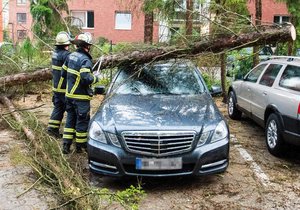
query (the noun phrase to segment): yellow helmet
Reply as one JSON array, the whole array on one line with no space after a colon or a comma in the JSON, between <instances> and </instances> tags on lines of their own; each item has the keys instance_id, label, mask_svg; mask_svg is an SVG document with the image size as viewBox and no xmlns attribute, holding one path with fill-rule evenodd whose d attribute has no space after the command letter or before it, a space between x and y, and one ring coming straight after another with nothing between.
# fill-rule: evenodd
<instances>
[{"instance_id":1,"label":"yellow helmet","mask_svg":"<svg viewBox=\"0 0 300 210\"><path fill-rule=\"evenodd\" d=\"M61 45L69 45L71 44L70 39L71 39L68 33L64 31L62 31L58 33L56 37L56 42L55 44L56 46Z\"/></svg>"},{"instance_id":2,"label":"yellow helmet","mask_svg":"<svg viewBox=\"0 0 300 210\"><path fill-rule=\"evenodd\" d=\"M82 44L92 45L92 37L91 33L87 32L83 33L82 33L76 36L74 40L72 40L72 43L77 44L75 45Z\"/></svg>"}]
</instances>

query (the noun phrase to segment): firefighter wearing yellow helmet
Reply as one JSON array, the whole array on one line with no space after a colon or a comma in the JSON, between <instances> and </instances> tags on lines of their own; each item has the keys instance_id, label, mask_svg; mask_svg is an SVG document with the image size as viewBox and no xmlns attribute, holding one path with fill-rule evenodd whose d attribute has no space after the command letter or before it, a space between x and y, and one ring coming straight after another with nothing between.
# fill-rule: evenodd
<instances>
[{"instance_id":1,"label":"firefighter wearing yellow helmet","mask_svg":"<svg viewBox=\"0 0 300 210\"><path fill-rule=\"evenodd\" d=\"M62 73L62 77L66 78L67 82L66 97L66 104L67 118L63 136L63 147L62 152L66 154L70 153L70 147L74 138L76 143L76 152L81 153L83 148L86 149L87 143L87 133L88 125L90 118L90 101L92 97L93 93L91 87L91 85L98 82L98 78L92 74L92 58L89 53L92 42L92 37L90 33L82 33L75 37L75 39L71 42L77 46L76 52L72 53L68 58L64 64Z\"/></svg>"},{"instance_id":2,"label":"firefighter wearing yellow helmet","mask_svg":"<svg viewBox=\"0 0 300 210\"><path fill-rule=\"evenodd\" d=\"M62 67L65 61L70 53L68 50L70 43L70 37L67 32L62 31L57 34L56 38L55 49L52 54L52 87L53 95L52 100L54 107L49 121L47 130L49 134L59 138L61 136L59 132L60 125L64 115L65 109L65 100L66 84L66 80L61 77L61 73Z\"/></svg>"}]
</instances>

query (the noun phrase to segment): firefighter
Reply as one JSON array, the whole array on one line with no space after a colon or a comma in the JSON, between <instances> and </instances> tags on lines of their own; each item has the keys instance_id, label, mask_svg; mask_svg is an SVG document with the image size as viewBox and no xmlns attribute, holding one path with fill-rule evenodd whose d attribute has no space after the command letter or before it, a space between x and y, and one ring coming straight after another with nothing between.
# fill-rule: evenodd
<instances>
[{"instance_id":1,"label":"firefighter","mask_svg":"<svg viewBox=\"0 0 300 210\"><path fill-rule=\"evenodd\" d=\"M71 43L70 41L70 37L67 32L62 31L57 34L56 38L56 42L55 44L56 48L52 54L52 87L53 95L52 100L54 107L49 121L47 130L50 135L60 138L61 134L59 133L59 129L62 121L65 110L65 100L66 84L66 80L61 77L61 73L62 67L66 59L70 53L68 50Z\"/></svg>"},{"instance_id":2,"label":"firefighter","mask_svg":"<svg viewBox=\"0 0 300 210\"><path fill-rule=\"evenodd\" d=\"M62 73L62 77L67 79L66 104L67 118L63 136L63 145L62 152L66 154L70 153L70 147L74 138L76 143L76 152L78 153L82 152L83 147L85 150L87 146L87 133L88 125L90 118L90 101L92 97L93 93L90 86L98 82L98 77L92 74L92 58L89 53L92 43L92 37L90 33L82 33L75 37L75 39L71 42L77 46L77 50L70 55L64 64Z\"/></svg>"}]
</instances>

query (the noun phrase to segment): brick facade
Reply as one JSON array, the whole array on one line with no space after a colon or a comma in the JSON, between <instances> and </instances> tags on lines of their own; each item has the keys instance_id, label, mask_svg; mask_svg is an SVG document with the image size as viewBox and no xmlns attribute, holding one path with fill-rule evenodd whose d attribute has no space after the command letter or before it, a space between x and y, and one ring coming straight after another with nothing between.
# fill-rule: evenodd
<instances>
[{"instance_id":1,"label":"brick facade","mask_svg":"<svg viewBox=\"0 0 300 210\"><path fill-rule=\"evenodd\" d=\"M104 37L110 40L114 43L125 42L143 42L144 38L144 16L139 5L137 6L125 4L126 1L118 1L96 0L88 0L84 1L74 0L70 0L69 3L69 11L89 11L87 10L94 11L94 29L84 29L84 31L88 31L92 33L96 37ZM132 26L131 30L125 30L115 29L115 11L130 11L132 16ZM158 28L157 23L154 28L154 40L157 41L158 39Z\"/></svg>"},{"instance_id":2,"label":"brick facade","mask_svg":"<svg viewBox=\"0 0 300 210\"><path fill-rule=\"evenodd\" d=\"M95 38L104 37L110 40L114 43L127 42L143 42L144 37L144 15L141 11L141 5L130 5L133 0L109 0L111 1L103 0L69 0L68 3L70 12L84 12L89 11L93 13L94 17L94 27L87 27L83 28L83 31L88 31L92 33ZM29 0L9 0L9 22L8 29L11 39L15 42L20 41L20 32L27 31L27 35L32 38L32 34L30 31L32 23L32 18L29 11L30 2ZM263 9L262 12L262 22L271 24L274 20L274 16L289 16L286 5L283 3L275 3L277 0L262 0ZM132 17L131 25L131 29L116 29L115 25L116 21L116 12L130 12ZM252 18L254 21L255 15L255 0L248 0L248 8ZM154 42L158 42L159 36L159 27L156 21L153 32ZM17 13L26 13L26 23L18 23L17 18ZM22 2L27 4L16 4Z\"/></svg>"},{"instance_id":3,"label":"brick facade","mask_svg":"<svg viewBox=\"0 0 300 210\"><path fill-rule=\"evenodd\" d=\"M19 1L19 3L15 0L10 0L9 3L9 15L8 32L11 39L12 39L14 43L17 42L22 41L25 37L29 36L30 38L32 37L31 28L32 22L32 18L30 12L30 2L29 0L23 1ZM26 22L18 22L17 18L18 14L26 14Z\"/></svg>"},{"instance_id":4,"label":"brick facade","mask_svg":"<svg viewBox=\"0 0 300 210\"><path fill-rule=\"evenodd\" d=\"M281 2L276 2L276 0L262 0L262 24L272 24L274 21L274 16L290 16L288 12L288 10L286 4ZM253 21L255 20L255 0L248 0L248 4L247 2L249 12L251 16Z\"/></svg>"},{"instance_id":5,"label":"brick facade","mask_svg":"<svg viewBox=\"0 0 300 210\"><path fill-rule=\"evenodd\" d=\"M69 0L68 4L70 12L75 11L79 12L94 11L94 28L83 28L83 31L87 31L92 33L95 38L104 37L110 40L114 43L127 42L143 42L144 37L144 15L141 11L141 6L131 6L123 3L127 1L112 0L114 1L98 0ZM11 39L15 42L19 41L18 35L18 31L25 30L29 30L28 36L32 38L32 34L30 31L32 23L32 18L30 14L30 0L24 0L27 4L18 5L16 0L10 0L9 3L10 12L9 19L9 24L8 28ZM130 12L132 17L131 26L131 30L125 30L115 29L115 12L122 11ZM26 13L26 23L18 23L17 18L17 13ZM153 34L154 42L158 42L158 24L156 23L154 27L154 31Z\"/></svg>"}]
</instances>

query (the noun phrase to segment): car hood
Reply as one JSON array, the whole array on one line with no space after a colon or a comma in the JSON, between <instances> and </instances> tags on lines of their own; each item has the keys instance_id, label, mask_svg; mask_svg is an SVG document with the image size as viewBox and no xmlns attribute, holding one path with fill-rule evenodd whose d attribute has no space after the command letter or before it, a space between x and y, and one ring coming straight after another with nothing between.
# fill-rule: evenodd
<instances>
[{"instance_id":1,"label":"car hood","mask_svg":"<svg viewBox=\"0 0 300 210\"><path fill-rule=\"evenodd\" d=\"M193 130L200 132L204 124L208 125L213 123L214 121L218 121L222 118L210 95L207 93L202 93L204 94L191 96L187 95L114 95L107 98L100 108L95 118L95 120L99 122L103 129L108 130L115 129L119 132L126 130Z\"/></svg>"}]
</instances>

